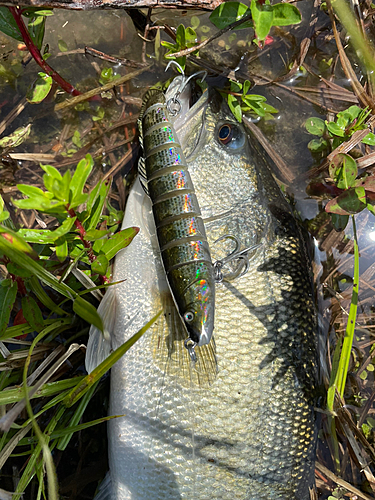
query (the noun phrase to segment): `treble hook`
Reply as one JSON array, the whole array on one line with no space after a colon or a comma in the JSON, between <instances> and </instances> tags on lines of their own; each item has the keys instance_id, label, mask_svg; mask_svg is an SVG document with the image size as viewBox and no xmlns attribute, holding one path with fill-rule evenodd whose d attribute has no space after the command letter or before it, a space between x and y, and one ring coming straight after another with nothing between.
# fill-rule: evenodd
<instances>
[{"instance_id":1,"label":"treble hook","mask_svg":"<svg viewBox=\"0 0 375 500\"><path fill-rule=\"evenodd\" d=\"M197 357L195 352L195 348L197 345L197 343L193 341L189 336L184 342L184 345L186 349L187 349L190 356L192 362L194 363L197 361Z\"/></svg>"},{"instance_id":2,"label":"treble hook","mask_svg":"<svg viewBox=\"0 0 375 500\"><path fill-rule=\"evenodd\" d=\"M229 278L233 279L241 277L246 274L250 266L249 258L248 257L248 253L262 246L262 243L251 246L239 251L240 243L236 236L230 235L224 235L216 240L214 244L227 238L232 239L236 245L234 250L228 255L224 258L216 261L213 265L214 268L215 280L217 283L221 283L225 277L222 272L222 270L226 264L232 261L237 259L243 261L245 265L244 269L239 273L237 272L233 273L227 277L227 281Z\"/></svg>"},{"instance_id":3,"label":"treble hook","mask_svg":"<svg viewBox=\"0 0 375 500\"><path fill-rule=\"evenodd\" d=\"M201 81L203 82L207 75L207 71L204 70L196 72L187 78L182 67L175 60L171 60L166 67L165 72L169 69L172 64L176 65L180 72L182 76L180 85L173 97L168 100L166 104L168 110L173 117L180 113L182 105L179 99L178 99L181 94L184 90L190 81L192 79L201 74L203 74Z\"/></svg>"}]
</instances>

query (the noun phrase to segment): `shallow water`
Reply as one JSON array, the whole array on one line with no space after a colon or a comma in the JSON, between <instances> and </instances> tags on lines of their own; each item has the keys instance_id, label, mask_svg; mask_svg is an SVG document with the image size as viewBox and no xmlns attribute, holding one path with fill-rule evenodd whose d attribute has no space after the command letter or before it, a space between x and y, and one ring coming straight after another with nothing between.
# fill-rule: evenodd
<instances>
[{"instance_id":1,"label":"shallow water","mask_svg":"<svg viewBox=\"0 0 375 500\"><path fill-rule=\"evenodd\" d=\"M148 43L144 46L129 17L123 10L98 12L79 12L55 11L55 15L47 20L45 40L52 55L47 62L64 77L83 91L99 86L97 68L112 67L116 73L122 75L135 70L107 63L87 55L59 52L58 41L65 41L69 52L86 45L109 54L142 62L142 50L147 62L155 62L154 43ZM316 163L306 146L312 138L303 126L309 116L325 117L325 113L320 107L297 96L289 90L304 86L317 87L320 78L299 70L291 79L279 81L280 85L255 85L253 92L265 95L268 102L279 110L274 120L257 124L289 168L289 183L275 168L275 173L294 201L297 210L303 219L311 219L321 212L321 201L307 197L305 190L309 180L305 174ZM305 15L303 24L288 33L287 29L273 33L272 43L261 52L251 44L252 30L243 30L225 35L200 52L200 56L222 67L238 68L240 77L275 79L287 73L286 66L297 52L302 39L309 34L311 2L303 1L298 4ZM321 298L320 305L324 328L333 344L335 329L340 332L344 327L351 294L350 282L353 271L352 243L334 231L325 217L315 232L317 256L321 262L315 267L315 275L319 276L317 285ZM32 126L31 137L15 151L48 154L71 152L80 148L71 143L74 130L79 130L83 144L91 137L92 119L98 112L98 105L91 103L86 110L78 112L72 109L57 113L53 110L54 100L47 100L38 105L28 104L15 120L6 127L5 135L30 122ZM363 407L372 392L374 377L373 365L367 360L366 378L360 377L361 367L368 357L373 343L372 324L373 284L375 217L367 212L357 216L361 256L360 273L364 277L360 286L360 305L356 345L357 365L351 367L347 401L354 407ZM22 70L19 62L25 54L17 50L17 42L1 37L3 53L8 54L3 60L3 67L9 72L7 77L0 81L0 123L24 96L27 88L36 76L38 69L33 60ZM136 114L139 107L126 101L128 96L140 98L148 87L171 76L172 72L165 74L161 63L123 86L114 98L103 104L105 118L95 123L106 126L129 114ZM167 22L170 26L198 24L197 30L198 36L208 36L214 32L206 13L192 12L185 14L176 11L156 10L153 19L158 25ZM335 45L318 37L314 42L305 61L311 70L329 78L331 68L324 69L324 61L335 56ZM14 176L14 182L34 183L42 173L37 163L24 162ZM96 178L106 172L128 150L126 145L97 161ZM105 448L104 429L95 432L96 440L87 447L81 465L91 465L86 453L94 446L97 464ZM76 468L76 457L70 464L66 454L61 457L58 472L64 484ZM128 162L115 178L119 192L113 196L112 202L122 206L125 194L121 178L133 166ZM324 424L319 434L318 457L331 468L327 443L324 439L325 428ZM345 459L352 471L346 471L348 480L360 485L362 480L350 456L344 451ZM325 485L318 481L321 499L327 498L334 487L333 481ZM327 106L340 111L351 104L329 100ZM96 486L92 484L89 489L79 493L73 489L76 498L89 498ZM350 89L341 72L337 69L335 82ZM118 134L118 140L134 135L134 126L130 125L125 132ZM4 191L4 198L9 201L14 189L8 186ZM97 417L93 406L86 416L87 421ZM101 402L106 402L107 384L99 397ZM326 25L325 14L319 14L318 24ZM352 233L350 223L345 232L350 239ZM97 478L106 471L103 463ZM12 78L12 73L22 73L16 78ZM341 293L343 298L337 301L337 293ZM61 155L57 160L61 162L65 159ZM323 289L322 282L330 285ZM163 32L162 39L169 40ZM368 415L373 414L373 404ZM370 442L374 438L370 431Z\"/></svg>"}]
</instances>

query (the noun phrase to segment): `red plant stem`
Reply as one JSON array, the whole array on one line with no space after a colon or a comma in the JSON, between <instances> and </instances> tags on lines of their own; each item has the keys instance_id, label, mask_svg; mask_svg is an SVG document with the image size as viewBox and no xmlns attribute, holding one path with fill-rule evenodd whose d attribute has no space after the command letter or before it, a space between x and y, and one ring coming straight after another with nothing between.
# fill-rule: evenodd
<instances>
[{"instance_id":1,"label":"red plant stem","mask_svg":"<svg viewBox=\"0 0 375 500\"><path fill-rule=\"evenodd\" d=\"M93 252L92 247L90 242L85 239L86 231L81 222L76 218L75 222L74 223L79 233L79 237L81 240L84 246L88 251L87 254L90 261L91 262L93 262L96 258ZM68 213L70 217L77 217L75 211L73 210L75 209L69 209L68 207Z\"/></svg>"},{"instance_id":2,"label":"red plant stem","mask_svg":"<svg viewBox=\"0 0 375 500\"><path fill-rule=\"evenodd\" d=\"M77 217L74 224L79 233L79 237L81 240L84 246L88 251L87 252L88 257L91 263L96 260L96 257L92 249L92 246L90 242L85 239L86 231L84 227ZM102 283L109 283L109 279L105 276L99 275L99 277ZM76 217L76 213L75 213L74 209L71 209L67 208L68 214L72 217Z\"/></svg>"},{"instance_id":3,"label":"red plant stem","mask_svg":"<svg viewBox=\"0 0 375 500\"><path fill-rule=\"evenodd\" d=\"M29 51L34 59L37 63L43 70L47 74L52 77L52 78L63 90L72 95L75 96L81 95L81 93L65 80L54 70L47 63L43 58L39 50L35 45L31 38L22 18L22 10L18 7L8 7L14 18L16 22L26 46Z\"/></svg>"},{"instance_id":4,"label":"red plant stem","mask_svg":"<svg viewBox=\"0 0 375 500\"><path fill-rule=\"evenodd\" d=\"M25 296L27 293L26 287L22 278L11 274L12 280L17 282L18 288L18 292L23 296Z\"/></svg>"}]
</instances>

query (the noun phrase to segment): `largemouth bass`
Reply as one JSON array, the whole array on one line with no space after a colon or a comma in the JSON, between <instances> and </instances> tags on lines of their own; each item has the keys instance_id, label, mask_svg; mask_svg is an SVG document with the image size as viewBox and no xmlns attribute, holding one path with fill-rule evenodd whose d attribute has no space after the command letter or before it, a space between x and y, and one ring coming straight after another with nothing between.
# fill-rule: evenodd
<instances>
[{"instance_id":1,"label":"largemouth bass","mask_svg":"<svg viewBox=\"0 0 375 500\"><path fill-rule=\"evenodd\" d=\"M228 262L222 269L224 280L216 285L215 332L210 344L196 347L197 362L193 364L184 345L186 334L167 283L157 240L151 203L137 179L130 192L123 225L141 227L131 245L116 256L114 279L126 281L109 289L99 309L105 319L112 320L112 348L116 348L142 327L161 309L164 314L111 370L110 414L124 416L110 421L108 426L110 475L99 497L123 500L217 500L309 500L309 488L313 485L316 432L314 411L317 362L317 329L308 259L298 226L265 162L217 92L209 89L185 115L182 123L175 127L186 158L204 223L213 261ZM99 332L92 331L86 360L88 372L108 353L109 347ZM226 260L236 247L247 249L248 271L238 273L239 259Z\"/></svg>"}]
</instances>

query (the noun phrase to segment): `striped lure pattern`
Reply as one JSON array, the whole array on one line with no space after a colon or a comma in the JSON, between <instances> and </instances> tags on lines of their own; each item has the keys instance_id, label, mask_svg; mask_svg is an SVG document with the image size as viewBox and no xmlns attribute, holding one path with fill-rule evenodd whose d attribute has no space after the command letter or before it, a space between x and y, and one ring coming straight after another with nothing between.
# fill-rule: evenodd
<instances>
[{"instance_id":1,"label":"striped lure pattern","mask_svg":"<svg viewBox=\"0 0 375 500\"><path fill-rule=\"evenodd\" d=\"M138 168L152 202L154 217L162 259L171 291L180 314L186 326L190 341L195 345L207 344L211 339L214 323L215 282L209 247L207 241L205 229L193 184L182 149L170 118L163 92L158 89L147 93L144 100L139 120L140 137L144 155Z\"/></svg>"}]
</instances>

